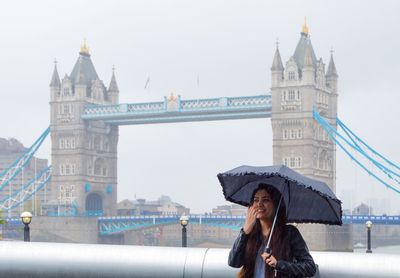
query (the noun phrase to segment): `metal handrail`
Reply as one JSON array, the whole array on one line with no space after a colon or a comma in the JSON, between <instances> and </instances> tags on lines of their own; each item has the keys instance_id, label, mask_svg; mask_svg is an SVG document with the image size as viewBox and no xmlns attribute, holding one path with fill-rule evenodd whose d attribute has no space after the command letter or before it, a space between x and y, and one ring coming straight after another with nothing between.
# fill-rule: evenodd
<instances>
[{"instance_id":1,"label":"metal handrail","mask_svg":"<svg viewBox=\"0 0 400 278\"><path fill-rule=\"evenodd\" d=\"M229 249L205 248L151 247L140 246L85 244L24 242L3 242L0 245L0 273L5 277L23 277L37 278L56 277L60 278L69 277L114 277L150 277L155 278L160 277L165 278L174 277L201 277L206 278L235 277L239 269L230 268L227 264ZM400 255L390 254L378 254L331 252L310 252L319 267L320 277L328 278L339 277L366 278L371 277L399 277L400 269Z\"/></svg>"}]
</instances>

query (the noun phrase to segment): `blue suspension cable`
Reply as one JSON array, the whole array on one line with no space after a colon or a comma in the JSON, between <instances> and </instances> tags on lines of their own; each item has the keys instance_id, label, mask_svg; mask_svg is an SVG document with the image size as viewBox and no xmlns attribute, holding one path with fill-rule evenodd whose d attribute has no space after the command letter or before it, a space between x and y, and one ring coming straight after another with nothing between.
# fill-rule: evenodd
<instances>
[{"instance_id":1,"label":"blue suspension cable","mask_svg":"<svg viewBox=\"0 0 400 278\"><path fill-rule=\"evenodd\" d=\"M391 179L395 180L398 184L400 184L400 180L397 179L391 176L393 175L390 174L396 175L394 176L400 177L400 174L397 173L387 167L378 161L370 157L354 140L352 136L356 137L356 139L360 141L361 139L357 137L354 133L337 118L338 124L344 131L346 134L354 143L359 150L358 151L366 157L376 166L382 171ZM367 145L366 143L362 142L364 146L366 146L373 154L377 155L383 159L391 165L394 165L397 169L398 167L391 162L389 161Z\"/></svg>"},{"instance_id":2,"label":"blue suspension cable","mask_svg":"<svg viewBox=\"0 0 400 278\"><path fill-rule=\"evenodd\" d=\"M13 164L0 174L0 178L3 176L14 167L26 156L26 159L24 163L18 167L18 169L6 180L0 181L0 191L6 186L7 186L12 179L21 172L22 168L28 163L39 147L40 147L44 140L50 132L50 127L48 127L40 137L36 140L32 146L23 153Z\"/></svg>"},{"instance_id":3,"label":"blue suspension cable","mask_svg":"<svg viewBox=\"0 0 400 278\"><path fill-rule=\"evenodd\" d=\"M335 129L323 118L314 110L314 118L318 117L320 120L319 122L326 131L330 130L332 131L348 145L350 146L364 156L388 176L390 179L394 179L398 184L400 184L400 180L398 180L392 177L388 172L400 178L400 174L396 173L371 157L365 152L360 148L359 148L351 143L344 137Z\"/></svg>"},{"instance_id":4,"label":"blue suspension cable","mask_svg":"<svg viewBox=\"0 0 400 278\"><path fill-rule=\"evenodd\" d=\"M373 149L361 139L348 128L343 122L338 119L337 118L337 123L345 130L347 130L360 142L365 146L372 152L376 155L383 159L386 162L392 166L400 170L400 167L390 161L382 155L381 154L377 152Z\"/></svg>"},{"instance_id":5,"label":"blue suspension cable","mask_svg":"<svg viewBox=\"0 0 400 278\"><path fill-rule=\"evenodd\" d=\"M354 148L354 146L344 138L335 130L314 110L313 113L314 118L316 119L318 123L320 123L327 132L329 136L346 154L356 163L370 175L372 176L387 187L400 194L400 190L392 186L370 171L360 162L335 138L336 137L332 135L332 131L341 138L349 145Z\"/></svg>"}]
</instances>

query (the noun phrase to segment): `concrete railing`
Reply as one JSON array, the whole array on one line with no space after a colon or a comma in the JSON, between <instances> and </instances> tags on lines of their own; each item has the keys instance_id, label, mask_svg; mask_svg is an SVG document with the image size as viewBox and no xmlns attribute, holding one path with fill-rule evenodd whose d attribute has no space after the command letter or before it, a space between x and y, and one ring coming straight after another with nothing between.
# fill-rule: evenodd
<instances>
[{"instance_id":1,"label":"concrete railing","mask_svg":"<svg viewBox=\"0 0 400 278\"><path fill-rule=\"evenodd\" d=\"M160 277L164 278L173 277L235 277L238 270L227 266L228 249L185 248L171 247L152 247L90 244L43 243L31 242L4 242L0 243L0 269L1 277L23 277L38 278L55 277L59 278L68 277L94 277L98 278L113 277L148 277L155 278ZM400 255L349 253L312 252L314 259L319 266L320 277L399 277L400 271Z\"/></svg>"}]
</instances>

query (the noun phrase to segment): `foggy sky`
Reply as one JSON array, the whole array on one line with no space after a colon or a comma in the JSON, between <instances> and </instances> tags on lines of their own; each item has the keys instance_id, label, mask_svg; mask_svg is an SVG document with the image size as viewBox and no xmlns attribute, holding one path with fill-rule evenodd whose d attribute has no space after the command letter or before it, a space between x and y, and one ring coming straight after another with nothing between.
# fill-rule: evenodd
<instances>
[{"instance_id":1,"label":"foggy sky","mask_svg":"<svg viewBox=\"0 0 400 278\"><path fill-rule=\"evenodd\" d=\"M400 161L399 148L400 134L398 130L399 74L400 24L397 13L400 8L398 1L263 1L213 0L191 1L187 0L93 1L9 1L0 5L0 81L2 86L0 106L1 128L0 137L15 137L28 147L49 126L49 85L56 57L60 77L70 73L77 59L80 45L86 38L97 73L107 87L110 81L113 64L120 92L120 103L158 101L173 92L185 99L266 94L270 91L270 69L278 37L280 50L284 64L290 58L300 37L301 26L306 15L312 42L317 58L322 57L327 66L332 47L339 78L339 117L364 140L394 162ZM118 200L138 198L155 199L164 194L197 212L210 211L212 207L225 203L216 174L240 165L267 165L272 163L272 135L270 119L255 119L213 122L167 124L120 127ZM366 175L338 149L337 154L337 192L348 207L364 202L374 203L374 199L389 199L391 204L390 213L400 213L398 194L389 191ZM39 156L50 159L50 138L39 152ZM149 76L150 87L143 89Z\"/></svg>"}]
</instances>

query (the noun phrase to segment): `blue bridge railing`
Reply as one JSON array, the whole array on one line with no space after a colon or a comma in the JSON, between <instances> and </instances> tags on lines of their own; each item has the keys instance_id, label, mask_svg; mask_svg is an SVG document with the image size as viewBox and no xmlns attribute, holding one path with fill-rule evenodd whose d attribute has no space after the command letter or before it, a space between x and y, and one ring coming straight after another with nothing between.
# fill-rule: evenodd
<instances>
[{"instance_id":1,"label":"blue bridge railing","mask_svg":"<svg viewBox=\"0 0 400 278\"><path fill-rule=\"evenodd\" d=\"M120 216L116 217L98 217L99 234L103 236L120 233L130 230L140 229L152 226L172 224L179 224L179 216ZM226 216L204 215L192 215L188 217L191 224L199 224L235 230L240 230L245 220L245 216ZM364 215L343 215L342 220L344 224L360 224L364 225L367 220L377 225L400 225L400 216L386 216Z\"/></svg>"},{"instance_id":2,"label":"blue bridge railing","mask_svg":"<svg viewBox=\"0 0 400 278\"><path fill-rule=\"evenodd\" d=\"M95 105L91 104L86 106L84 112L81 117L85 120L102 120L110 124L119 125L147 124L156 123L185 122L219 120L253 118L270 118L272 108L271 95L264 95L240 97L227 97L204 99L181 100L180 96L171 95L169 98L165 97L163 102L136 103L112 105Z\"/></svg>"}]
</instances>

